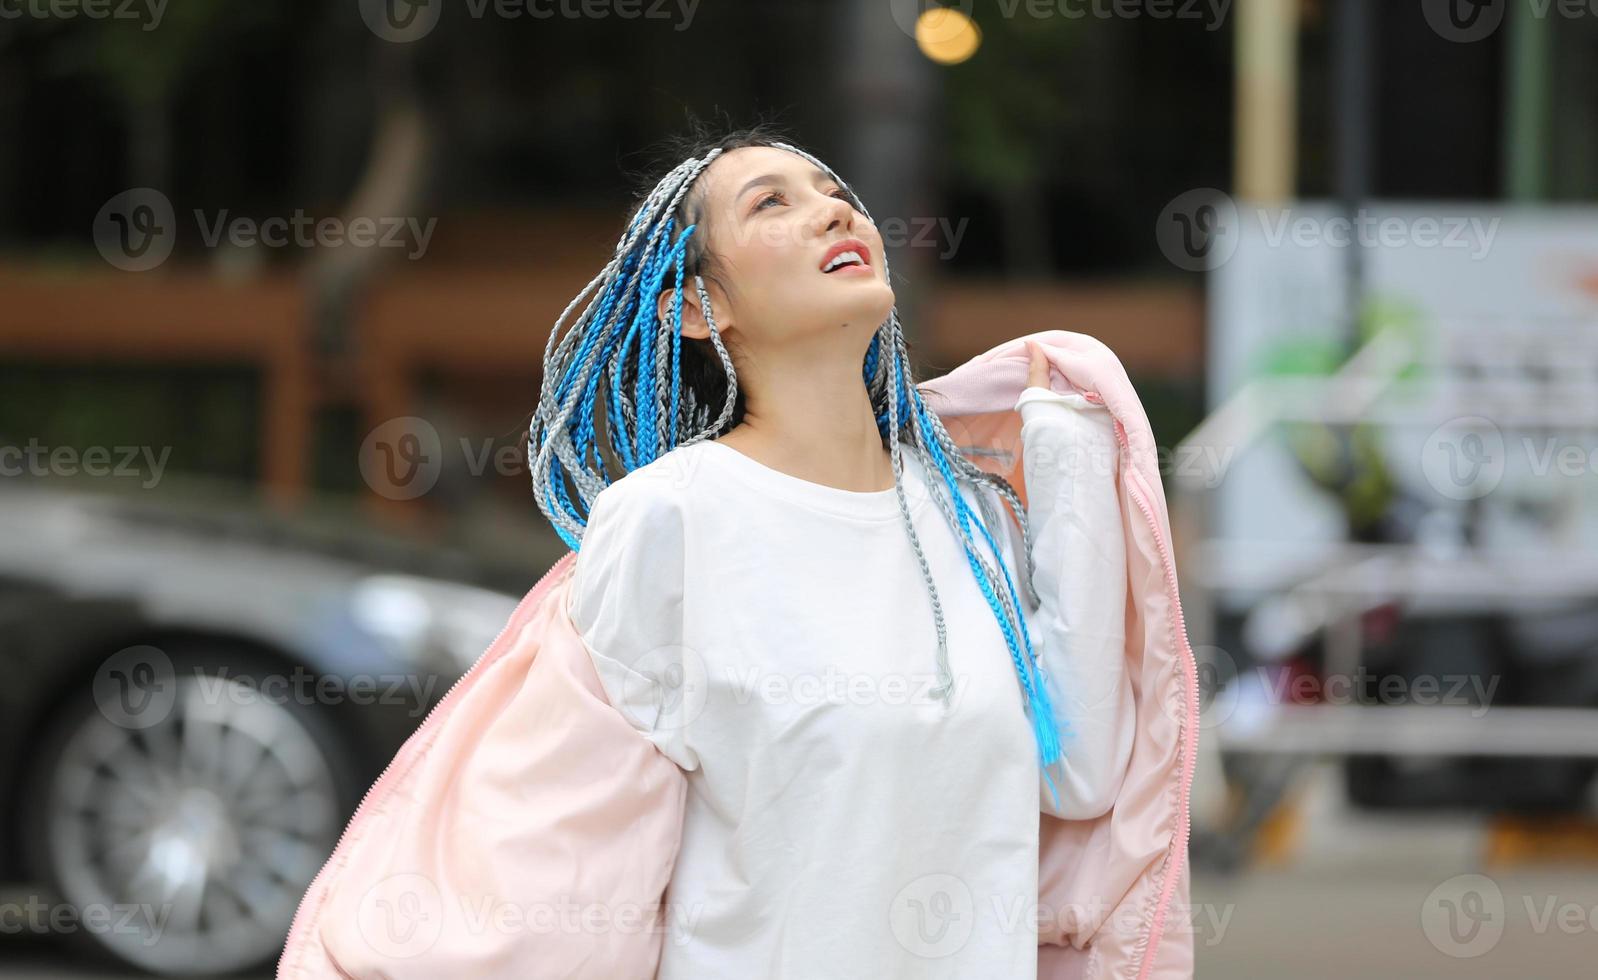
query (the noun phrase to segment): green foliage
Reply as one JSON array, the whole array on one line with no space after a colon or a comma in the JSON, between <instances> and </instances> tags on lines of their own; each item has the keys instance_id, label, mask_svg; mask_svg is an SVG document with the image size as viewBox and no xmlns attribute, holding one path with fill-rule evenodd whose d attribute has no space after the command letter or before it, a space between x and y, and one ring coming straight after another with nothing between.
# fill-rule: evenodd
<instances>
[{"instance_id":1,"label":"green foliage","mask_svg":"<svg viewBox=\"0 0 1598 980\"><path fill-rule=\"evenodd\" d=\"M1051 162L1058 160L1059 134L1068 130L1078 118L1070 74L1064 71L1082 37L1075 23L1064 17L1002 17L996 8L984 16L980 9L972 13L982 34L981 46L969 61L943 69L950 159L955 176L964 181L993 188L1026 187L1040 180Z\"/></svg>"},{"instance_id":2,"label":"green foliage","mask_svg":"<svg viewBox=\"0 0 1598 980\"><path fill-rule=\"evenodd\" d=\"M1356 536L1373 526L1391 506L1397 488L1383 455L1381 427L1365 423L1333 426L1308 422L1287 422L1281 426L1282 437L1311 481L1337 498ZM1342 368L1353 351L1336 338L1321 334L1288 338L1268 348L1259 360L1261 374L1268 376L1331 376ZM1417 351L1425 339L1422 311L1412 302L1396 296L1369 296L1357 319L1355 349L1385 332L1392 331L1410 339ZM1414 359L1399 371L1400 379L1413 378L1423 367Z\"/></svg>"},{"instance_id":3,"label":"green foliage","mask_svg":"<svg viewBox=\"0 0 1598 980\"><path fill-rule=\"evenodd\" d=\"M165 104L194 66L206 57L223 57L229 38L271 21L277 12L273 5L221 0L185 0L167 3L154 26L135 19L90 17L56 18L38 17L39 41L51 45L50 62L60 75L90 74L102 82L108 95L131 112Z\"/></svg>"}]
</instances>

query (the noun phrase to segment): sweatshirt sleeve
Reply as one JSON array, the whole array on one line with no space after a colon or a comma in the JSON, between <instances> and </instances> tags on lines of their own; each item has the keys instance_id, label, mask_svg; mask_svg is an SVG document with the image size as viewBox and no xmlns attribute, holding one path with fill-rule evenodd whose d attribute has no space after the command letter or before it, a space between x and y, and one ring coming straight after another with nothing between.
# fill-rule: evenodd
<instances>
[{"instance_id":1,"label":"sweatshirt sleeve","mask_svg":"<svg viewBox=\"0 0 1598 980\"><path fill-rule=\"evenodd\" d=\"M611 704L668 758L687 771L698 767L698 757L690 746L689 723L695 712L694 692L704 690L695 675L703 666L682 644L682 608L684 577L684 523L680 502L655 481L622 479L605 488L594 500L576 560L567 611L590 656Z\"/></svg>"},{"instance_id":2,"label":"sweatshirt sleeve","mask_svg":"<svg viewBox=\"0 0 1598 980\"><path fill-rule=\"evenodd\" d=\"M1127 568L1118 491L1117 445L1110 411L1078 394L1028 386L1015 404L1022 417L1023 462L1040 606L1029 618L1029 628L1063 728L1062 759L1048 769L1059 795L1058 809L1046 783L1040 777L1041 810L1064 819L1088 819L1109 811L1119 792L1134 741L1135 707L1125 655L1125 610L1127 599ZM1012 529L1015 552L1021 551L1019 530Z\"/></svg>"}]
</instances>

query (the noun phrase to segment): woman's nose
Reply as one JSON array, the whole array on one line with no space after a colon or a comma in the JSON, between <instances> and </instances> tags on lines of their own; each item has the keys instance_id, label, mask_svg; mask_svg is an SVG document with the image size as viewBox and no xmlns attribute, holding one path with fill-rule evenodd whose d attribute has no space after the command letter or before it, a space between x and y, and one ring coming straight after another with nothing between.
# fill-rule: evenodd
<instances>
[{"instance_id":1,"label":"woman's nose","mask_svg":"<svg viewBox=\"0 0 1598 980\"><path fill-rule=\"evenodd\" d=\"M855 211L849 202L835 196L827 195L827 202L822 205L821 212L815 226L819 236L839 227L852 230Z\"/></svg>"}]
</instances>

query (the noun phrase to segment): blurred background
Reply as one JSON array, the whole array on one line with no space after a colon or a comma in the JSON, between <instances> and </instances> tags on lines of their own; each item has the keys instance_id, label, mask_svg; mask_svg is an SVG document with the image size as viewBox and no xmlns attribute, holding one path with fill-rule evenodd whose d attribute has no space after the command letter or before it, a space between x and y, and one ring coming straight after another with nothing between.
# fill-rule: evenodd
<instances>
[{"instance_id":1,"label":"blurred background","mask_svg":"<svg viewBox=\"0 0 1598 980\"><path fill-rule=\"evenodd\" d=\"M1158 438L1190 637L1202 670L1204 755L1194 795L1192 929L1202 978L1587 976L1598 941L1598 518L1598 5L1580 0L742 0L281 0L0 0L0 670L0 976L268 975L298 900L370 781L565 548L532 503L524 444L550 325L608 258L654 146L695 118L729 126L772 120L836 168L867 200L889 246L900 308L923 379L1022 333L1061 328L1100 337L1129 369Z\"/></svg>"}]
</instances>

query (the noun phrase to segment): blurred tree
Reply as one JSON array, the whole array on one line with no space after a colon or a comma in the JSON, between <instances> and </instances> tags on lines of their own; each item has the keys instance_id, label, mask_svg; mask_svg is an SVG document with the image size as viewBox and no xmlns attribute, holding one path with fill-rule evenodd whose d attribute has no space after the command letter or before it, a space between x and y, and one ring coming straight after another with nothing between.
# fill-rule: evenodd
<instances>
[{"instance_id":1,"label":"blurred tree","mask_svg":"<svg viewBox=\"0 0 1598 980\"><path fill-rule=\"evenodd\" d=\"M1340 424L1294 421L1282 425L1281 436L1311 482L1335 498L1347 520L1352 540L1363 542L1399 540L1406 532L1394 510L1406 497L1386 459L1383 426L1366 422ZM1332 376L1345 365L1350 354L1341 338L1323 330L1318 335L1289 337L1268 349L1262 357L1261 373L1272 376ZM1370 297L1357 317L1357 346L1367 343L1380 333L1391 331L1418 343L1424 339L1420 310L1396 297ZM1414 379L1422 369L1418 362L1409 362L1396 375L1403 379Z\"/></svg>"},{"instance_id":2,"label":"blurred tree","mask_svg":"<svg viewBox=\"0 0 1598 980\"><path fill-rule=\"evenodd\" d=\"M1052 275L1052 247L1044 203L1049 191L1047 176L1063 155L1062 132L1080 124L1082 117L1068 78L1059 67L1070 61L1081 34L1066 17L1002 16L995 11L989 16L973 13L984 35L981 46L970 60L946 69L947 140L952 176L990 190L1002 214L1003 268L1012 276L1031 277Z\"/></svg>"},{"instance_id":3,"label":"blurred tree","mask_svg":"<svg viewBox=\"0 0 1598 980\"><path fill-rule=\"evenodd\" d=\"M27 5L21 9L35 16L35 24L54 44L53 67L62 74L83 74L98 78L110 99L123 109L127 128L129 176L132 186L170 188L171 114L175 92L197 64L208 58L227 58L228 42L271 20L277 13L271 5L230 3L225 0L186 0L162 7L159 22L152 26L141 20L122 17L53 17L48 9Z\"/></svg>"}]
</instances>

